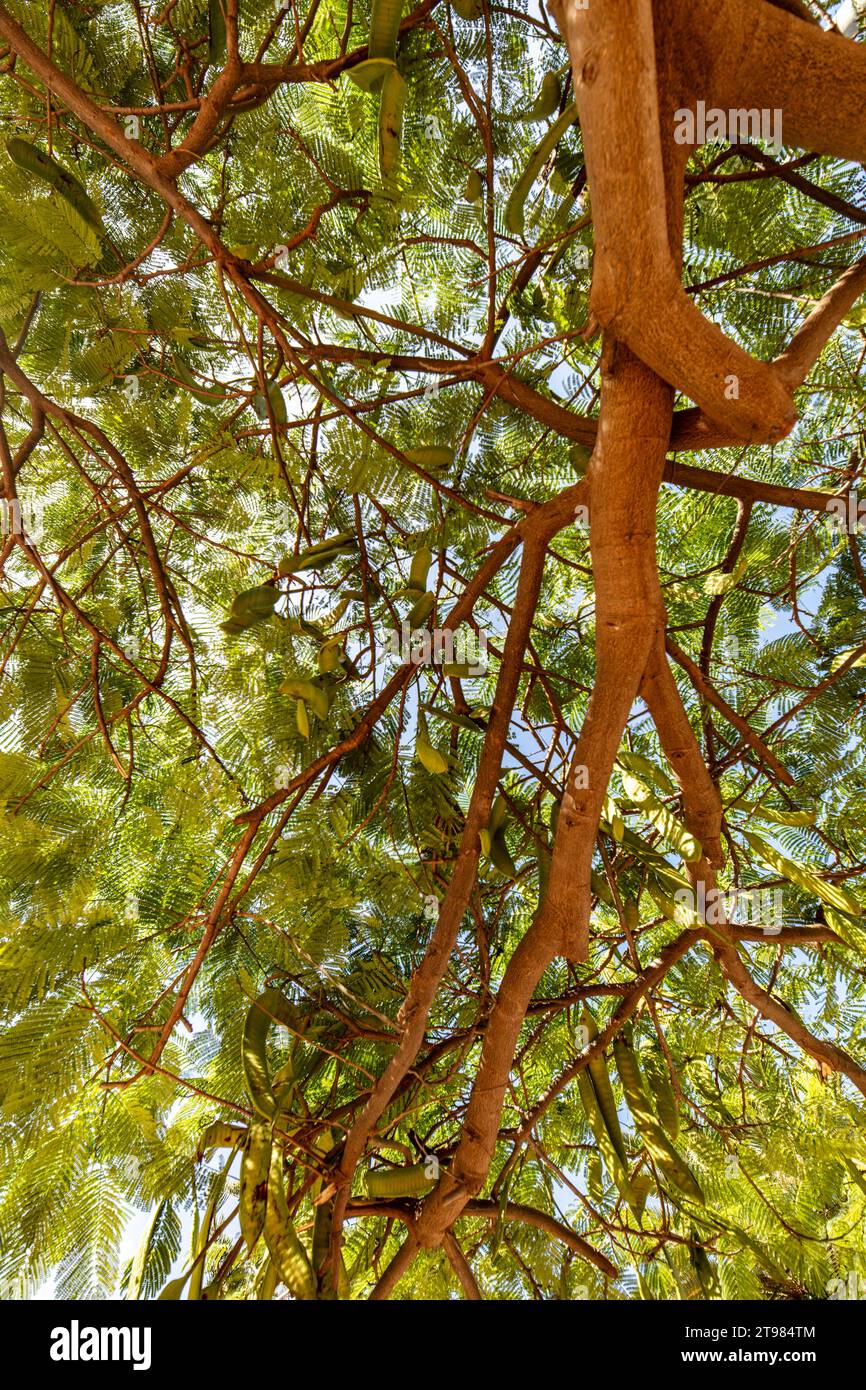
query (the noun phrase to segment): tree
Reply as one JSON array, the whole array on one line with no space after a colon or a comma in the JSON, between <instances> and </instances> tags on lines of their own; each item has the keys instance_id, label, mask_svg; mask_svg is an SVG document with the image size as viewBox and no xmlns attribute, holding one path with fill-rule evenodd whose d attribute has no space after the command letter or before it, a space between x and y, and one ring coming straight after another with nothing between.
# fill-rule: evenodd
<instances>
[{"instance_id":1,"label":"tree","mask_svg":"<svg viewBox=\"0 0 866 1390\"><path fill-rule=\"evenodd\" d=\"M862 447L866 48L819 7L794 0L561 0L538 10L466 0L292 2L0 4L6 149L0 160L3 741L2 1282L20 1296L55 1270L59 1291L77 1297L123 1287L129 1297L819 1298L865 1273L864 837ZM120 1233L135 1211L144 1233L136 1259L120 1259Z\"/></svg>"}]
</instances>

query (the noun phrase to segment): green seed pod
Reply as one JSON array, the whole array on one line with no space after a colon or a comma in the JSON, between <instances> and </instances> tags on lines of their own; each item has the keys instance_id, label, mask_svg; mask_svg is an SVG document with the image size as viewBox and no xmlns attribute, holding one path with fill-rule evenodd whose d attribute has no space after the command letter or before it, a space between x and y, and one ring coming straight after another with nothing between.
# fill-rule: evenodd
<instances>
[{"instance_id":1,"label":"green seed pod","mask_svg":"<svg viewBox=\"0 0 866 1390\"><path fill-rule=\"evenodd\" d=\"M577 118L577 111L575 105L571 103L547 132L535 149L516 183L508 200L505 211L505 228L514 235L522 236L524 232L524 211L527 198L535 181L553 150L566 131Z\"/></svg>"},{"instance_id":2,"label":"green seed pod","mask_svg":"<svg viewBox=\"0 0 866 1390\"><path fill-rule=\"evenodd\" d=\"M555 73L547 73L542 80L541 86L532 107L526 112L511 118L517 122L524 122L528 123L548 118L556 112L560 99L560 87L558 78Z\"/></svg>"},{"instance_id":3,"label":"green seed pod","mask_svg":"<svg viewBox=\"0 0 866 1390\"><path fill-rule=\"evenodd\" d=\"M429 546L423 544L416 552L412 559L408 584L408 588L422 593L426 591L427 576L432 562L433 554Z\"/></svg>"},{"instance_id":4,"label":"green seed pod","mask_svg":"<svg viewBox=\"0 0 866 1390\"><path fill-rule=\"evenodd\" d=\"M287 420L287 409L282 392L276 382L270 382L267 387L267 397L260 393L253 396L251 403L256 414L261 421L265 422L269 421L268 404L275 423L279 425L286 424Z\"/></svg>"},{"instance_id":5,"label":"green seed pod","mask_svg":"<svg viewBox=\"0 0 866 1390\"><path fill-rule=\"evenodd\" d=\"M264 1120L273 1121L277 1111L277 1104L272 1085L267 1058L267 1037L270 1026L275 1023L299 1033L303 1030L304 1019L298 1009L277 989L270 987L264 990L253 1003L247 1014L242 1041L242 1065L248 1093L254 1109Z\"/></svg>"},{"instance_id":6,"label":"green seed pod","mask_svg":"<svg viewBox=\"0 0 866 1390\"><path fill-rule=\"evenodd\" d=\"M10 158L18 167L49 184L76 212L89 227L101 237L105 235L105 229L98 210L80 183L53 158L21 138L13 137L6 141L6 149Z\"/></svg>"},{"instance_id":7,"label":"green seed pod","mask_svg":"<svg viewBox=\"0 0 866 1390\"><path fill-rule=\"evenodd\" d=\"M620 1160L625 1166L628 1162L624 1139L618 1116L618 1111L606 1063L603 1055L599 1055L589 1062L588 1069L601 1113L612 1144ZM588 1030L590 1042L597 1036L597 1028L588 1010L584 1008L582 1019Z\"/></svg>"},{"instance_id":8,"label":"green seed pod","mask_svg":"<svg viewBox=\"0 0 866 1390\"><path fill-rule=\"evenodd\" d=\"M444 446L421 446L411 449L404 450L406 457L413 463L436 477L453 466L455 461L455 454L454 450Z\"/></svg>"},{"instance_id":9,"label":"green seed pod","mask_svg":"<svg viewBox=\"0 0 866 1390\"><path fill-rule=\"evenodd\" d=\"M396 47L404 0L373 0L369 35L368 50L369 58L394 58L396 54Z\"/></svg>"},{"instance_id":10,"label":"green seed pod","mask_svg":"<svg viewBox=\"0 0 866 1390\"><path fill-rule=\"evenodd\" d=\"M369 92L374 92L380 89L386 75L390 72L396 70L396 64L392 58L384 57L373 58L371 57L347 69L347 75L354 84L364 91Z\"/></svg>"},{"instance_id":11,"label":"green seed pod","mask_svg":"<svg viewBox=\"0 0 866 1390\"><path fill-rule=\"evenodd\" d=\"M365 1178L366 1194L371 1198L388 1199L426 1195L436 1184L436 1177L430 1175L433 1170L429 1159L422 1163L400 1167L393 1167L368 1171Z\"/></svg>"},{"instance_id":12,"label":"green seed pod","mask_svg":"<svg viewBox=\"0 0 866 1390\"><path fill-rule=\"evenodd\" d=\"M433 610L435 603L435 596L432 591L427 591L417 600L407 616L407 624L412 631L425 625Z\"/></svg>"},{"instance_id":13,"label":"green seed pod","mask_svg":"<svg viewBox=\"0 0 866 1390\"><path fill-rule=\"evenodd\" d=\"M378 129L379 133L379 161L380 173L383 180L395 173L399 166L401 155L401 140L403 109L406 97L406 83L396 68L386 74L383 80L380 101Z\"/></svg>"},{"instance_id":14,"label":"green seed pod","mask_svg":"<svg viewBox=\"0 0 866 1390\"><path fill-rule=\"evenodd\" d=\"M241 1163L239 1205L239 1219L241 1231L249 1251L254 1248L263 1230L266 1215L272 1142L270 1122L255 1117L250 1124L248 1136Z\"/></svg>"},{"instance_id":15,"label":"green seed pod","mask_svg":"<svg viewBox=\"0 0 866 1390\"><path fill-rule=\"evenodd\" d=\"M622 1196L634 1210L638 1206L637 1198L631 1185L626 1165L622 1162L613 1145L600 1109L594 1088L588 1071L584 1070L578 1073L577 1079L579 1093L587 1118L606 1167Z\"/></svg>"},{"instance_id":16,"label":"green seed pod","mask_svg":"<svg viewBox=\"0 0 866 1390\"><path fill-rule=\"evenodd\" d=\"M282 1281L296 1298L303 1301L313 1301L316 1295L316 1282L308 1255L295 1230L284 1195L282 1173L282 1159L279 1149L273 1148L271 1156L266 1217L264 1224L264 1237L272 1260Z\"/></svg>"},{"instance_id":17,"label":"green seed pod","mask_svg":"<svg viewBox=\"0 0 866 1390\"><path fill-rule=\"evenodd\" d=\"M225 17L221 0L208 0L209 33L208 64L215 64L221 62L226 55L227 39Z\"/></svg>"},{"instance_id":18,"label":"green seed pod","mask_svg":"<svg viewBox=\"0 0 866 1390\"><path fill-rule=\"evenodd\" d=\"M614 1040L614 1052L617 1068L628 1105L637 1127L651 1157L669 1180L689 1197L703 1205L705 1196L690 1169L670 1143L652 1109L634 1051L629 1040L622 1034Z\"/></svg>"},{"instance_id":19,"label":"green seed pod","mask_svg":"<svg viewBox=\"0 0 866 1390\"><path fill-rule=\"evenodd\" d=\"M471 203L475 203L481 200L483 196L484 186L484 181L480 171L474 169L469 172L463 194L464 199Z\"/></svg>"}]
</instances>

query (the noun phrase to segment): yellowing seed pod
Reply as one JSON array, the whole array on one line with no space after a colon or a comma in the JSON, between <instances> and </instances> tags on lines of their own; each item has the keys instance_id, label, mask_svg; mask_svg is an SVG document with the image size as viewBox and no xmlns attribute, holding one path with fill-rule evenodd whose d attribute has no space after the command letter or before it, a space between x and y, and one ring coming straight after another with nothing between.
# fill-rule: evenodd
<instances>
[{"instance_id":1,"label":"yellowing seed pod","mask_svg":"<svg viewBox=\"0 0 866 1390\"><path fill-rule=\"evenodd\" d=\"M436 1184L435 1177L430 1176L431 1166L429 1161L401 1167L392 1167L367 1171L365 1178L365 1186L367 1194L370 1198L389 1199L426 1195Z\"/></svg>"},{"instance_id":2,"label":"yellowing seed pod","mask_svg":"<svg viewBox=\"0 0 866 1390\"><path fill-rule=\"evenodd\" d=\"M414 630L425 625L433 610L435 603L435 595L430 591L426 591L415 603L407 616L407 622L410 629Z\"/></svg>"},{"instance_id":3,"label":"yellowing seed pod","mask_svg":"<svg viewBox=\"0 0 866 1390\"><path fill-rule=\"evenodd\" d=\"M483 197L484 185L484 181L480 171L474 169L469 172L463 194L464 199L471 203L477 203Z\"/></svg>"},{"instance_id":4,"label":"yellowing seed pod","mask_svg":"<svg viewBox=\"0 0 866 1390\"><path fill-rule=\"evenodd\" d=\"M282 1159L279 1148L272 1149L268 1186L267 1210L264 1225L264 1236L271 1258L282 1280L297 1299L304 1301L314 1301L316 1293L316 1282L308 1255L295 1230L284 1195L282 1173Z\"/></svg>"},{"instance_id":5,"label":"yellowing seed pod","mask_svg":"<svg viewBox=\"0 0 866 1390\"><path fill-rule=\"evenodd\" d=\"M416 743L416 755L426 770L434 775L446 773L449 767L448 759L437 749L431 743L426 719L423 712L419 710Z\"/></svg>"},{"instance_id":6,"label":"yellowing seed pod","mask_svg":"<svg viewBox=\"0 0 866 1390\"><path fill-rule=\"evenodd\" d=\"M239 1202L239 1224L248 1250L252 1251L262 1232L266 1216L272 1141L270 1122L255 1116L250 1124L248 1136L241 1162Z\"/></svg>"},{"instance_id":7,"label":"yellowing seed pod","mask_svg":"<svg viewBox=\"0 0 866 1390\"><path fill-rule=\"evenodd\" d=\"M395 173L399 166L401 155L401 141L403 110L406 96L406 83L396 68L387 73L383 79L381 91L378 126L379 138L379 165L382 178L386 179Z\"/></svg>"},{"instance_id":8,"label":"yellowing seed pod","mask_svg":"<svg viewBox=\"0 0 866 1390\"><path fill-rule=\"evenodd\" d=\"M298 731L304 739L309 739L310 735L310 725L306 705L303 699L296 700L296 723Z\"/></svg>"},{"instance_id":9,"label":"yellowing seed pod","mask_svg":"<svg viewBox=\"0 0 866 1390\"><path fill-rule=\"evenodd\" d=\"M395 58L396 47L404 0L373 0L368 46L369 59L382 58Z\"/></svg>"}]
</instances>

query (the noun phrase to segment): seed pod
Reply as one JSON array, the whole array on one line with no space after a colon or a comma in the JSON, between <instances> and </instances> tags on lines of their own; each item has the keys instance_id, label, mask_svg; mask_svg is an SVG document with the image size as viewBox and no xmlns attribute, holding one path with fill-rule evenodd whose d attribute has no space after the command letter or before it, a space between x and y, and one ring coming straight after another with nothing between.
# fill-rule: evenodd
<instances>
[{"instance_id":1,"label":"seed pod","mask_svg":"<svg viewBox=\"0 0 866 1390\"><path fill-rule=\"evenodd\" d=\"M621 1162L626 1166L628 1160L614 1096L606 1063L603 1055L598 1055L587 1065L602 1116L612 1144ZM582 1017L591 1041L597 1036L598 1031L590 1012L585 1006Z\"/></svg>"},{"instance_id":2,"label":"seed pod","mask_svg":"<svg viewBox=\"0 0 866 1390\"><path fill-rule=\"evenodd\" d=\"M396 68L387 73L383 79L380 101L378 126L379 138L379 163L381 178L386 179L396 172L400 163L402 122L406 93L406 83Z\"/></svg>"},{"instance_id":3,"label":"seed pod","mask_svg":"<svg viewBox=\"0 0 866 1390\"><path fill-rule=\"evenodd\" d=\"M232 1147L244 1139L245 1132L243 1126L234 1125L221 1121L215 1121L204 1130L200 1137L195 1156L197 1162L201 1161L207 1153L216 1148Z\"/></svg>"},{"instance_id":4,"label":"seed pod","mask_svg":"<svg viewBox=\"0 0 866 1390\"><path fill-rule=\"evenodd\" d=\"M584 1070L578 1073L577 1080L580 1097L591 1129L606 1166L621 1195L634 1210L637 1205L637 1199L631 1184L626 1166L619 1157L613 1145L598 1104L596 1094L588 1071Z\"/></svg>"},{"instance_id":5,"label":"seed pod","mask_svg":"<svg viewBox=\"0 0 866 1390\"><path fill-rule=\"evenodd\" d=\"M625 1036L621 1034L614 1040L614 1056L626 1099L636 1125L651 1157L669 1180L689 1197L703 1205L705 1196L688 1166L669 1142L651 1107L633 1048Z\"/></svg>"},{"instance_id":6,"label":"seed pod","mask_svg":"<svg viewBox=\"0 0 866 1390\"><path fill-rule=\"evenodd\" d=\"M542 80L541 86L532 107L525 113L510 118L517 122L524 122L529 123L548 118L556 112L560 99L560 90L559 81L555 73L547 73Z\"/></svg>"},{"instance_id":7,"label":"seed pod","mask_svg":"<svg viewBox=\"0 0 866 1390\"><path fill-rule=\"evenodd\" d=\"M522 236L524 232L524 212L526 200L537 177L557 143L577 118L577 107L572 102L547 132L533 152L522 173L515 184L507 203L504 216L506 228L511 234Z\"/></svg>"},{"instance_id":8,"label":"seed pod","mask_svg":"<svg viewBox=\"0 0 866 1390\"><path fill-rule=\"evenodd\" d=\"M222 624L223 630L230 632L237 632L272 616L274 608L280 597L280 592L271 585L261 585L242 592L234 597L228 620Z\"/></svg>"},{"instance_id":9,"label":"seed pod","mask_svg":"<svg viewBox=\"0 0 866 1390\"><path fill-rule=\"evenodd\" d=\"M421 1196L431 1191L436 1184L436 1179L428 1175L430 1168L429 1160L422 1163L406 1166L369 1170L364 1178L367 1195L372 1198L387 1199Z\"/></svg>"},{"instance_id":10,"label":"seed pod","mask_svg":"<svg viewBox=\"0 0 866 1390\"><path fill-rule=\"evenodd\" d=\"M404 0L373 0L368 45L369 58L394 58L396 54L396 47Z\"/></svg>"},{"instance_id":11,"label":"seed pod","mask_svg":"<svg viewBox=\"0 0 866 1390\"><path fill-rule=\"evenodd\" d=\"M218 404L224 400L226 393L221 387L206 388L199 386L191 371L182 360L176 358L172 365L172 373L187 389L193 398L206 405Z\"/></svg>"},{"instance_id":12,"label":"seed pod","mask_svg":"<svg viewBox=\"0 0 866 1390\"><path fill-rule=\"evenodd\" d=\"M369 58L347 69L347 74L351 81L363 91L372 92L379 90L387 74L397 68L393 58L383 57L378 58Z\"/></svg>"},{"instance_id":13,"label":"seed pod","mask_svg":"<svg viewBox=\"0 0 866 1390\"><path fill-rule=\"evenodd\" d=\"M428 445L404 450L406 457L412 462L434 476L439 475L454 465L455 457L454 450L445 446Z\"/></svg>"},{"instance_id":14,"label":"seed pod","mask_svg":"<svg viewBox=\"0 0 866 1390\"><path fill-rule=\"evenodd\" d=\"M310 735L310 725L306 705L303 699L296 700L296 724L299 734L305 739L309 739Z\"/></svg>"},{"instance_id":15,"label":"seed pod","mask_svg":"<svg viewBox=\"0 0 866 1390\"><path fill-rule=\"evenodd\" d=\"M208 56L207 60L209 64L215 64L221 62L224 58L226 53L227 39L225 18L221 0L208 0L209 36Z\"/></svg>"},{"instance_id":16,"label":"seed pod","mask_svg":"<svg viewBox=\"0 0 866 1390\"><path fill-rule=\"evenodd\" d=\"M481 200L483 196L484 186L484 181L480 171L474 169L469 172L463 194L464 199L471 203L475 203Z\"/></svg>"},{"instance_id":17,"label":"seed pod","mask_svg":"<svg viewBox=\"0 0 866 1390\"><path fill-rule=\"evenodd\" d=\"M287 409L283 394L276 382L270 382L267 386L267 397L260 393L253 396L251 403L256 414L261 421L265 422L269 420L268 404L270 407L270 411L276 424L281 425L287 423Z\"/></svg>"},{"instance_id":18,"label":"seed pod","mask_svg":"<svg viewBox=\"0 0 866 1390\"><path fill-rule=\"evenodd\" d=\"M61 165L53 158L19 137L12 137L6 141L6 149L10 158L18 167L49 184L74 210L90 228L101 237L105 235L105 228L98 210L80 183Z\"/></svg>"},{"instance_id":19,"label":"seed pod","mask_svg":"<svg viewBox=\"0 0 866 1390\"><path fill-rule=\"evenodd\" d=\"M587 1188L590 1199L595 1206L599 1207L603 1200L603 1189L601 1160L594 1152L587 1161Z\"/></svg>"},{"instance_id":20,"label":"seed pod","mask_svg":"<svg viewBox=\"0 0 866 1390\"><path fill-rule=\"evenodd\" d=\"M317 656L317 661L320 673L327 674L337 669L342 659L345 634L341 633L328 639L319 649Z\"/></svg>"},{"instance_id":21,"label":"seed pod","mask_svg":"<svg viewBox=\"0 0 866 1390\"><path fill-rule=\"evenodd\" d=\"M716 1269L700 1242L700 1235L694 1228L691 1233L693 1243L689 1248L689 1256L691 1265L697 1277L703 1297L708 1300L721 1298L721 1290Z\"/></svg>"},{"instance_id":22,"label":"seed pod","mask_svg":"<svg viewBox=\"0 0 866 1390\"><path fill-rule=\"evenodd\" d=\"M279 1149L275 1147L272 1151L269 1175L267 1210L264 1225L264 1236L270 1255L280 1278L295 1298L304 1301L315 1300L316 1283L308 1255L295 1230L284 1195L282 1175L282 1159Z\"/></svg>"},{"instance_id":23,"label":"seed pod","mask_svg":"<svg viewBox=\"0 0 866 1390\"><path fill-rule=\"evenodd\" d=\"M495 836L508 822L508 807L505 798L498 794L492 804L487 828L491 836Z\"/></svg>"},{"instance_id":24,"label":"seed pod","mask_svg":"<svg viewBox=\"0 0 866 1390\"><path fill-rule=\"evenodd\" d=\"M306 678L288 677L279 687L279 692L308 704L318 718L324 721L328 716L333 696L333 688L324 684L321 677L315 680Z\"/></svg>"},{"instance_id":25,"label":"seed pod","mask_svg":"<svg viewBox=\"0 0 866 1390\"><path fill-rule=\"evenodd\" d=\"M700 844L638 777L627 771L621 773L624 788L628 796L635 802L640 813L653 824L670 844L679 851L684 860L691 862L700 860L703 852Z\"/></svg>"},{"instance_id":26,"label":"seed pod","mask_svg":"<svg viewBox=\"0 0 866 1390\"><path fill-rule=\"evenodd\" d=\"M512 879L516 878L518 871L510 854L505 838L504 831L500 831L491 837L490 846L487 857L496 869L505 876Z\"/></svg>"},{"instance_id":27,"label":"seed pod","mask_svg":"<svg viewBox=\"0 0 866 1390\"><path fill-rule=\"evenodd\" d=\"M279 1280L276 1267L268 1255L258 1285L257 1300L262 1301L272 1300Z\"/></svg>"},{"instance_id":28,"label":"seed pod","mask_svg":"<svg viewBox=\"0 0 866 1390\"><path fill-rule=\"evenodd\" d=\"M321 568L343 555L353 552L357 546L357 534L351 530L336 534L303 550L294 556L289 556L280 561L277 570L279 577L285 577L302 571Z\"/></svg>"},{"instance_id":29,"label":"seed pod","mask_svg":"<svg viewBox=\"0 0 866 1390\"><path fill-rule=\"evenodd\" d=\"M419 709L416 743L416 756L428 772L435 775L446 773L449 768L449 761L440 751L433 746L430 740L426 718L423 711Z\"/></svg>"},{"instance_id":30,"label":"seed pod","mask_svg":"<svg viewBox=\"0 0 866 1390\"><path fill-rule=\"evenodd\" d=\"M273 1121L277 1111L277 1104L272 1085L267 1058L267 1035L272 1022L290 1028L294 1032L302 1032L304 1019L297 1008L277 989L270 987L264 990L253 1003L247 1014L242 1041L242 1065L248 1093L254 1109L264 1120Z\"/></svg>"},{"instance_id":31,"label":"seed pod","mask_svg":"<svg viewBox=\"0 0 866 1390\"><path fill-rule=\"evenodd\" d=\"M671 1142L675 1142L679 1133L680 1124L678 1104L664 1057L656 1049L642 1055L647 1078L649 1092L659 1119Z\"/></svg>"},{"instance_id":32,"label":"seed pod","mask_svg":"<svg viewBox=\"0 0 866 1390\"><path fill-rule=\"evenodd\" d=\"M433 592L428 591L418 598L407 616L406 620L410 630L418 629L425 625L435 605L435 596Z\"/></svg>"},{"instance_id":33,"label":"seed pod","mask_svg":"<svg viewBox=\"0 0 866 1390\"><path fill-rule=\"evenodd\" d=\"M268 1188L272 1141L270 1122L255 1117L251 1122L241 1164L239 1202L239 1219L241 1231L249 1251L254 1248L263 1230L267 1210Z\"/></svg>"},{"instance_id":34,"label":"seed pod","mask_svg":"<svg viewBox=\"0 0 866 1390\"><path fill-rule=\"evenodd\" d=\"M416 552L412 559L408 584L409 589L418 591L423 593L426 589L427 576L432 562L433 554L429 546L423 544Z\"/></svg>"}]
</instances>

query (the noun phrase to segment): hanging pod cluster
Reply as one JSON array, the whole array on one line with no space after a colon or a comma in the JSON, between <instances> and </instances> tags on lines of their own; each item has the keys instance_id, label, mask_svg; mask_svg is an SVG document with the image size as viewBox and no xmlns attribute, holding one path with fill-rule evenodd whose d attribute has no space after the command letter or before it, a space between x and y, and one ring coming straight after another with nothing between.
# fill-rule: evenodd
<instances>
[{"instance_id":1,"label":"hanging pod cluster","mask_svg":"<svg viewBox=\"0 0 866 1390\"><path fill-rule=\"evenodd\" d=\"M633 1045L631 1031L625 1027L614 1041L614 1057L626 1100L638 1131L654 1163L672 1185L700 1205L704 1205L704 1195L692 1171L674 1148L652 1106Z\"/></svg>"},{"instance_id":2,"label":"hanging pod cluster","mask_svg":"<svg viewBox=\"0 0 866 1390\"><path fill-rule=\"evenodd\" d=\"M612 1086L604 1056L600 1054L591 1060L585 1069L578 1073L578 1089L585 1113L605 1166L621 1195L638 1217L644 1205L630 1179L628 1159ZM589 1011L584 1009L583 1020L590 1042L597 1036L598 1030Z\"/></svg>"},{"instance_id":3,"label":"hanging pod cluster","mask_svg":"<svg viewBox=\"0 0 866 1390\"><path fill-rule=\"evenodd\" d=\"M308 547L296 555L284 557L279 563L277 572L280 577L285 577L309 570L320 570L334 561L355 552L358 545L357 533L353 530L347 530L330 536Z\"/></svg>"},{"instance_id":4,"label":"hanging pod cluster","mask_svg":"<svg viewBox=\"0 0 866 1390\"><path fill-rule=\"evenodd\" d=\"M500 793L493 803L488 824L479 833L482 854L500 873L509 878L516 878L518 871L510 854L506 839L506 833L511 823L505 798Z\"/></svg>"},{"instance_id":5,"label":"hanging pod cluster","mask_svg":"<svg viewBox=\"0 0 866 1390\"><path fill-rule=\"evenodd\" d=\"M624 1096L639 1136L653 1163L670 1185L686 1197L702 1206L705 1200L701 1187L688 1165L674 1147L679 1127L679 1117L673 1092L660 1064L652 1064L654 1107L634 1049L631 1030L627 1025L613 1042L614 1059ZM620 1193L639 1218L648 1194L648 1185L629 1176L627 1155L615 1098L604 1055L597 1055L577 1077L581 1100L604 1162ZM584 1009L583 1018L590 1042L599 1035L589 1010Z\"/></svg>"},{"instance_id":6,"label":"hanging pod cluster","mask_svg":"<svg viewBox=\"0 0 866 1390\"><path fill-rule=\"evenodd\" d=\"M301 1082L307 1082L324 1063L328 1054L316 1051L304 1059L302 1038L317 1035L327 1024L316 1022L273 987L268 987L258 996L248 1011L242 1038L242 1064L246 1087L254 1114L249 1127L242 1160L240 1187L240 1228L248 1250L252 1251L263 1234L273 1270L295 1297L304 1301L317 1298L319 1287L314 1265L296 1230L287 1203L283 1183L281 1146L273 1140L274 1125L292 1130L291 1118ZM267 1056L268 1034L273 1024L289 1029L296 1036L289 1061L272 1079ZM314 1228L314 1254L317 1232L328 1216L318 1208Z\"/></svg>"},{"instance_id":7,"label":"hanging pod cluster","mask_svg":"<svg viewBox=\"0 0 866 1390\"><path fill-rule=\"evenodd\" d=\"M296 555L286 557L280 561L277 570L278 577L282 578L308 570L318 570L338 559L355 553L358 543L355 531L345 531L326 538ZM236 635L256 623L270 618L281 595L279 590L271 583L255 586L236 595L227 619L221 625L223 631L230 635Z\"/></svg>"}]
</instances>

